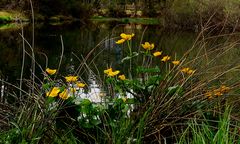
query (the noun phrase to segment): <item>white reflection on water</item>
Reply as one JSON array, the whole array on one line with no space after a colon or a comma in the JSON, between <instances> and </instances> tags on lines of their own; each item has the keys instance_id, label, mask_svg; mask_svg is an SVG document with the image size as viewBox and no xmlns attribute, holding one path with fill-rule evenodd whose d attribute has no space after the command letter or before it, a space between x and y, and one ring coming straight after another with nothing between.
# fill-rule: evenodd
<instances>
[{"instance_id":1,"label":"white reflection on water","mask_svg":"<svg viewBox=\"0 0 240 144\"><path fill-rule=\"evenodd\" d=\"M97 82L96 77L92 74L90 72L89 76L87 88L87 90L83 88L78 88L77 86L73 86L76 90L75 96L76 95L75 103L81 103L79 102L83 99L88 99L93 102L98 103L103 102L102 99L103 101L103 96L105 96L105 94L98 83Z\"/></svg>"},{"instance_id":2,"label":"white reflection on water","mask_svg":"<svg viewBox=\"0 0 240 144\"><path fill-rule=\"evenodd\" d=\"M78 98L84 99L86 98L92 101L92 102L96 102L97 103L102 102L102 98L101 98L103 91L99 88L101 87L97 84L96 80L92 80L88 86L89 90L86 92L84 92L84 89L80 89L80 88L77 89L78 95L77 99Z\"/></svg>"}]
</instances>

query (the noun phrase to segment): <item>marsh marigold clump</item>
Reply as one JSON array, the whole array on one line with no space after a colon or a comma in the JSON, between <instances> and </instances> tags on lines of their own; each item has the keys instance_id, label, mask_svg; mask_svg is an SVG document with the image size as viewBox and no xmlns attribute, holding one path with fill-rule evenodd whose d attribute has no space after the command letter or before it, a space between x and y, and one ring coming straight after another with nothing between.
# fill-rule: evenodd
<instances>
[{"instance_id":1,"label":"marsh marigold clump","mask_svg":"<svg viewBox=\"0 0 240 144\"><path fill-rule=\"evenodd\" d=\"M121 44L125 42L125 39L121 39L117 41L116 40L116 44Z\"/></svg>"}]
</instances>

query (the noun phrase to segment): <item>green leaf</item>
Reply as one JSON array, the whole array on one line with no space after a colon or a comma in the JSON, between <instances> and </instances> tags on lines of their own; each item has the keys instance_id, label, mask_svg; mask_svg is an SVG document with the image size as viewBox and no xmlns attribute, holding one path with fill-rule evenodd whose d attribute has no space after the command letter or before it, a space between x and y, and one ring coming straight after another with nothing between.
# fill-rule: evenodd
<instances>
[{"instance_id":1,"label":"green leaf","mask_svg":"<svg viewBox=\"0 0 240 144\"><path fill-rule=\"evenodd\" d=\"M83 99L81 102L81 103L83 106L87 106L91 105L92 102L88 99Z\"/></svg>"},{"instance_id":2,"label":"green leaf","mask_svg":"<svg viewBox=\"0 0 240 144\"><path fill-rule=\"evenodd\" d=\"M133 58L134 57L138 56L140 54L136 52L133 52L131 57Z\"/></svg>"},{"instance_id":3,"label":"green leaf","mask_svg":"<svg viewBox=\"0 0 240 144\"><path fill-rule=\"evenodd\" d=\"M133 57L128 56L124 58L121 60L121 64L122 63L127 60L129 60Z\"/></svg>"},{"instance_id":4,"label":"green leaf","mask_svg":"<svg viewBox=\"0 0 240 144\"><path fill-rule=\"evenodd\" d=\"M135 99L133 98L127 98L126 103L129 104L135 104Z\"/></svg>"},{"instance_id":5,"label":"green leaf","mask_svg":"<svg viewBox=\"0 0 240 144\"><path fill-rule=\"evenodd\" d=\"M108 84L110 84L114 83L114 78L110 77L109 76L106 80L107 85Z\"/></svg>"},{"instance_id":6,"label":"green leaf","mask_svg":"<svg viewBox=\"0 0 240 144\"><path fill-rule=\"evenodd\" d=\"M156 85L158 85L161 80L163 80L163 77L160 75L153 75L155 76L150 76L146 83L147 86Z\"/></svg>"},{"instance_id":7,"label":"green leaf","mask_svg":"<svg viewBox=\"0 0 240 144\"><path fill-rule=\"evenodd\" d=\"M53 97L47 97L47 103L51 103L55 101L55 98Z\"/></svg>"},{"instance_id":8,"label":"green leaf","mask_svg":"<svg viewBox=\"0 0 240 144\"><path fill-rule=\"evenodd\" d=\"M43 83L42 87L44 90L48 90L50 88L50 84L48 83L44 84Z\"/></svg>"},{"instance_id":9,"label":"green leaf","mask_svg":"<svg viewBox=\"0 0 240 144\"><path fill-rule=\"evenodd\" d=\"M122 59L121 62L122 63L127 60L129 60L139 55L139 53L135 52L133 52L131 56L128 56Z\"/></svg>"},{"instance_id":10,"label":"green leaf","mask_svg":"<svg viewBox=\"0 0 240 144\"><path fill-rule=\"evenodd\" d=\"M98 119L91 119L90 123L91 123L95 126L101 123L102 122Z\"/></svg>"}]
</instances>

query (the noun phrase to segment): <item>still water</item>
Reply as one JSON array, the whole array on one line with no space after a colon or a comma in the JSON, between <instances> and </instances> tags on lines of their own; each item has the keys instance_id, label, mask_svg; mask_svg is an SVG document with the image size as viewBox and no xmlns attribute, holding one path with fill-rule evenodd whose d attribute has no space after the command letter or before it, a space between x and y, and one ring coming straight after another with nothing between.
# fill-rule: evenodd
<instances>
[{"instance_id":1,"label":"still water","mask_svg":"<svg viewBox=\"0 0 240 144\"><path fill-rule=\"evenodd\" d=\"M70 74L74 74L78 69L79 71L79 75L85 83L87 83L89 89L84 93L83 97L90 97L98 101L100 101L99 97L102 93L97 77L103 75L103 70L110 66L120 70L124 71L126 65L121 64L121 60L126 56L125 53L124 45L116 45L115 42L121 33L134 33L135 35L131 43L133 51L138 51L141 43L147 41L155 44L155 50L163 51L165 55L169 55L178 59L190 48L191 48L197 36L196 32L188 31L175 31L163 29L161 27L152 25L105 23L91 23L87 24L73 23L74 24L62 25L36 24L34 31L34 48L36 61L44 70L46 67L53 68L58 68L61 57L60 78ZM23 41L21 35L21 29L9 29L5 30L0 30L0 79L13 83L18 84L21 72L23 52ZM24 78L29 80L31 72L31 60L29 56L26 55L24 69ZM23 29L23 33L26 40L31 44L33 31L31 25L26 25ZM91 71L82 69L79 70L80 65L86 60ZM41 81L42 77L42 72L37 64L36 75ZM1 96L3 96L7 86L2 83L1 86ZM31 53L30 47L25 42L26 52Z\"/></svg>"}]
</instances>

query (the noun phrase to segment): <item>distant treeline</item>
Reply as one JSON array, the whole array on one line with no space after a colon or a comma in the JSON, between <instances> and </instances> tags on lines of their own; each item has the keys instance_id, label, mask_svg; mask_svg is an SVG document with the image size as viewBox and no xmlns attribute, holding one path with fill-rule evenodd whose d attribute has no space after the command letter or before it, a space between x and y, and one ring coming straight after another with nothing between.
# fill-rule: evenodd
<instances>
[{"instance_id":1,"label":"distant treeline","mask_svg":"<svg viewBox=\"0 0 240 144\"><path fill-rule=\"evenodd\" d=\"M89 15L101 13L101 9L106 9L108 10L107 15L109 16L113 16L118 17L125 16L124 9L125 11L128 5L132 10L133 6L135 10L139 10L144 11L146 15L155 15L158 11L167 6L167 2L165 1L168 1L168 3L174 1L172 0L32 0L34 7L35 12L36 12L45 16L49 16L61 14L66 15L71 15L71 16L79 18L89 16ZM29 14L30 12L30 4L29 0L1 0L0 3L1 9L8 9L21 10Z\"/></svg>"},{"instance_id":2,"label":"distant treeline","mask_svg":"<svg viewBox=\"0 0 240 144\"><path fill-rule=\"evenodd\" d=\"M206 23L209 25L215 25L221 27L225 27L236 28L240 29L240 24L238 24L240 21L240 1L238 0L172 0L32 0L36 17L39 16L39 17L48 18L52 16L61 15L68 16L81 19L87 19L91 17L112 17L116 18L129 17L156 17L162 20L164 25L169 26L174 26L195 27L200 27L197 25ZM25 15L31 15L29 0L0 0L0 8L3 9L17 10L25 13Z\"/></svg>"}]
</instances>

